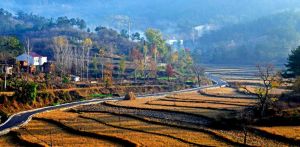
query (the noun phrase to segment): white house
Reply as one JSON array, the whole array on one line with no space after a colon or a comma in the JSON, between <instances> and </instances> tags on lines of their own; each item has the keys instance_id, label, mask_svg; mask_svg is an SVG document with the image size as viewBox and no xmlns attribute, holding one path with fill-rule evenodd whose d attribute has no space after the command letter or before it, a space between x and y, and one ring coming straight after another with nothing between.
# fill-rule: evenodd
<instances>
[{"instance_id":1,"label":"white house","mask_svg":"<svg viewBox=\"0 0 300 147\"><path fill-rule=\"evenodd\" d=\"M39 66L45 64L43 63L47 63L47 57L42 56L34 52L30 52L29 55L29 56L25 53L22 54L17 57L16 56L16 60L20 62L21 61L25 62L30 61L28 62L29 64L30 65Z\"/></svg>"},{"instance_id":2,"label":"white house","mask_svg":"<svg viewBox=\"0 0 300 147\"><path fill-rule=\"evenodd\" d=\"M71 81L78 82L80 81L80 77L79 76L71 75Z\"/></svg>"},{"instance_id":3,"label":"white house","mask_svg":"<svg viewBox=\"0 0 300 147\"><path fill-rule=\"evenodd\" d=\"M183 40L169 39L171 40L166 40L166 42L167 44L172 46L173 45L178 44L178 41L181 46L182 44L183 46L184 42Z\"/></svg>"}]
</instances>

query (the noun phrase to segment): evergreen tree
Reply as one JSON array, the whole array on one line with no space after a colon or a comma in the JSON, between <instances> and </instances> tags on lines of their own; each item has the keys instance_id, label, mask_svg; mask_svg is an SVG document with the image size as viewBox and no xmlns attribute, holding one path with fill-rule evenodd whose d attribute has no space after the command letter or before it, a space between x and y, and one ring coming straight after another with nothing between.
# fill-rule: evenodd
<instances>
[{"instance_id":1,"label":"evergreen tree","mask_svg":"<svg viewBox=\"0 0 300 147\"><path fill-rule=\"evenodd\" d=\"M291 72L293 76L300 76L300 45L297 49L293 50L292 51L288 58L288 63L286 64L287 70L287 71Z\"/></svg>"}]
</instances>

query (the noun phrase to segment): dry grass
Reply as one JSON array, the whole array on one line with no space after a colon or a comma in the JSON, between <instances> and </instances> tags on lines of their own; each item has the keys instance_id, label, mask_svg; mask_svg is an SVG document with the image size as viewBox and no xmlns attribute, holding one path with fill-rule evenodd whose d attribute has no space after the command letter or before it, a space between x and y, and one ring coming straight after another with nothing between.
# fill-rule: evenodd
<instances>
[{"instance_id":1,"label":"dry grass","mask_svg":"<svg viewBox=\"0 0 300 147\"><path fill-rule=\"evenodd\" d=\"M0 92L0 95L3 96L13 96L15 92Z\"/></svg>"},{"instance_id":2,"label":"dry grass","mask_svg":"<svg viewBox=\"0 0 300 147\"><path fill-rule=\"evenodd\" d=\"M252 99L248 98L249 99L239 98L222 98L206 96L200 95L199 93L195 92L191 92L187 93L178 94L174 95L168 97L181 99L188 100L204 100L219 101L223 101L237 103L241 102L245 103L249 103L249 104L257 102L257 100L256 99Z\"/></svg>"},{"instance_id":3,"label":"dry grass","mask_svg":"<svg viewBox=\"0 0 300 147\"><path fill-rule=\"evenodd\" d=\"M116 146L116 144L114 143L103 140L72 134L71 134L52 124L46 122L34 120L33 120L25 127L20 129L19 131L21 134L22 139L45 146L83 146L81 147L90 146Z\"/></svg>"},{"instance_id":4,"label":"dry grass","mask_svg":"<svg viewBox=\"0 0 300 147\"><path fill-rule=\"evenodd\" d=\"M211 89L204 89L203 91L210 94L215 94L219 95L224 94L232 94L233 95L238 94L236 91L236 89L224 87L223 88Z\"/></svg>"},{"instance_id":5,"label":"dry grass","mask_svg":"<svg viewBox=\"0 0 300 147\"><path fill-rule=\"evenodd\" d=\"M275 126L271 127L254 127L257 129L273 134L281 136L292 139L300 141L300 126Z\"/></svg>"},{"instance_id":6,"label":"dry grass","mask_svg":"<svg viewBox=\"0 0 300 147\"><path fill-rule=\"evenodd\" d=\"M275 95L279 95L283 93L289 92L292 91L287 89L273 88L275 89L271 89L270 94ZM252 92L255 93L257 88L259 87L251 86L247 86L247 89ZM245 89L241 88L238 90L242 91L247 92Z\"/></svg>"},{"instance_id":7,"label":"dry grass","mask_svg":"<svg viewBox=\"0 0 300 147\"><path fill-rule=\"evenodd\" d=\"M161 110L168 110L182 112L190 113L204 116L216 119L220 116L229 116L230 112L222 110L240 110L244 108L243 106L255 105L256 101L255 99L249 99L227 98L220 98L204 96L201 95L196 92L188 92L190 93L185 93L167 96L166 98L147 98L139 99L132 101L124 101L106 102L112 105L128 107L143 108Z\"/></svg>"},{"instance_id":8,"label":"dry grass","mask_svg":"<svg viewBox=\"0 0 300 147\"><path fill-rule=\"evenodd\" d=\"M7 147L20 147L21 145L16 142L15 141L14 137L10 134L5 135L1 136L0 137L0 146Z\"/></svg>"},{"instance_id":9,"label":"dry grass","mask_svg":"<svg viewBox=\"0 0 300 147\"><path fill-rule=\"evenodd\" d=\"M210 135L200 132L192 131L165 126L152 124L153 123L148 123L138 120L126 117L112 115L104 113L99 113L87 114L89 113L82 115L84 116L96 119L100 121L114 126L133 129L139 130L145 132L172 136L178 138L194 143L201 145L218 146L227 146L227 144L217 140Z\"/></svg>"},{"instance_id":10,"label":"dry grass","mask_svg":"<svg viewBox=\"0 0 300 147\"><path fill-rule=\"evenodd\" d=\"M278 147L289 146L289 145L284 143L278 142L274 140L267 139L257 135L250 132L248 132L247 136L247 145L254 146L263 146L274 147ZM243 131L231 130L225 130L217 129L219 130L213 129L207 129L234 142L237 142L243 144L244 142L244 133Z\"/></svg>"},{"instance_id":11,"label":"dry grass","mask_svg":"<svg viewBox=\"0 0 300 147\"><path fill-rule=\"evenodd\" d=\"M41 114L38 117L51 119L56 120L58 120L65 125L74 128L74 129L92 133L97 134L106 135L127 140L129 140L132 142L142 146L188 146L188 144L179 141L174 139L162 136L149 134L147 133L140 132L123 129L120 129L105 125L95 121L78 117L78 115L71 113L59 111L53 111L53 112Z\"/></svg>"},{"instance_id":12,"label":"dry grass","mask_svg":"<svg viewBox=\"0 0 300 147\"><path fill-rule=\"evenodd\" d=\"M181 107L167 106L153 105L149 105L145 103L149 102L149 98L148 100L141 99L137 99L139 100L130 101L126 101L110 102L105 102L107 103L116 106L129 107L140 108L144 108L156 110L165 110L177 112L181 112L194 114L204 116L215 119L219 117L221 115L229 115L230 113L229 111L215 110L211 109L199 108L193 108Z\"/></svg>"},{"instance_id":13,"label":"dry grass","mask_svg":"<svg viewBox=\"0 0 300 147\"><path fill-rule=\"evenodd\" d=\"M180 102L196 103L205 103L220 104L232 105L241 106L246 106L253 105L256 103L252 102L245 102L233 101L235 102L230 101L226 101L218 100L220 101L212 100L195 100L183 99L179 99L175 97L167 97L169 98L164 98L158 99L163 101Z\"/></svg>"},{"instance_id":14,"label":"dry grass","mask_svg":"<svg viewBox=\"0 0 300 147\"><path fill-rule=\"evenodd\" d=\"M241 106L233 105L220 104L210 103L199 103L183 102L179 102L173 101L175 102L170 101L156 100L155 101L151 101L146 104L155 105L171 106L176 107L188 107L197 108L201 108L218 109L216 110L221 109L236 110L240 110L242 108Z\"/></svg>"},{"instance_id":15,"label":"dry grass","mask_svg":"<svg viewBox=\"0 0 300 147\"><path fill-rule=\"evenodd\" d=\"M263 84L263 82L261 80L257 79L232 79L228 80L225 81L229 82L235 82L242 83L257 84Z\"/></svg>"}]
</instances>

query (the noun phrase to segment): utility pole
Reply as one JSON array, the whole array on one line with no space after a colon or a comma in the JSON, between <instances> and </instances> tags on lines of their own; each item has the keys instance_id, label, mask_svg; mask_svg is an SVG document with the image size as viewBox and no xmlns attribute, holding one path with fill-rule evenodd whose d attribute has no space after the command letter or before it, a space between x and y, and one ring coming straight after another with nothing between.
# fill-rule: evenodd
<instances>
[{"instance_id":1,"label":"utility pole","mask_svg":"<svg viewBox=\"0 0 300 147\"><path fill-rule=\"evenodd\" d=\"M26 39L27 51L27 74L26 79L28 82L29 68L30 64L29 61L30 47L30 43L29 38Z\"/></svg>"},{"instance_id":2,"label":"utility pole","mask_svg":"<svg viewBox=\"0 0 300 147\"><path fill-rule=\"evenodd\" d=\"M5 60L5 77L4 88L6 91L7 87L7 68L8 70L7 64L7 60Z\"/></svg>"},{"instance_id":3,"label":"utility pole","mask_svg":"<svg viewBox=\"0 0 300 147\"><path fill-rule=\"evenodd\" d=\"M87 81L89 81L89 64L90 56L89 55L90 49L88 49L87 54L87 62L86 60L87 64L86 70L87 74L86 77L87 75Z\"/></svg>"}]
</instances>

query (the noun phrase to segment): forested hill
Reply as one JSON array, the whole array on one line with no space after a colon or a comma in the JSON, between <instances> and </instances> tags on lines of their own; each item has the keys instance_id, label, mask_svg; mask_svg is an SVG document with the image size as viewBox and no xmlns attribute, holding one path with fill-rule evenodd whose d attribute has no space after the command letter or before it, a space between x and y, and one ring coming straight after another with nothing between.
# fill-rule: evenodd
<instances>
[{"instance_id":1,"label":"forested hill","mask_svg":"<svg viewBox=\"0 0 300 147\"><path fill-rule=\"evenodd\" d=\"M260 18L253 21L224 27L218 30L205 35L195 41L195 44L190 43L190 46L195 48L194 50L195 56L199 56L202 58L197 58L203 62L214 63L235 63L242 64L264 62L285 63L290 50L295 48L300 45L300 11L287 11L280 13L271 15Z\"/></svg>"},{"instance_id":2,"label":"forested hill","mask_svg":"<svg viewBox=\"0 0 300 147\"><path fill-rule=\"evenodd\" d=\"M221 25L225 25L234 23L238 23L254 19L280 11L288 9L295 9L300 7L300 0L87 0L6 0L1 0L0 7L1 7L13 12L23 11L29 13L37 14L37 15L56 18L61 16L65 16L77 18L77 17L85 19L90 27L94 27L99 24L106 26L120 28L127 26L120 26L120 19L131 18L132 29L137 30L144 30L149 27L159 29L166 34L173 35L183 34L187 35L193 26L210 23Z\"/></svg>"},{"instance_id":3,"label":"forested hill","mask_svg":"<svg viewBox=\"0 0 300 147\"><path fill-rule=\"evenodd\" d=\"M52 59L53 38L59 36L64 36L70 40L70 45L74 48L79 48L81 44L81 41L88 37L94 40L93 48L104 48L112 51L114 47L113 53L120 54L128 54L131 49L135 47L138 44L130 41L129 41L126 35L122 35L118 32L114 30L100 26L96 27L96 29L92 31L87 27L87 23L83 19L77 18L69 18L65 16L51 19L37 15L20 12L13 14L10 12L0 8L0 36L9 36L18 38L22 43L24 47L25 45L26 39L30 39L31 48L36 52L42 55L46 55ZM0 48L0 53L5 52L6 48Z\"/></svg>"}]
</instances>

